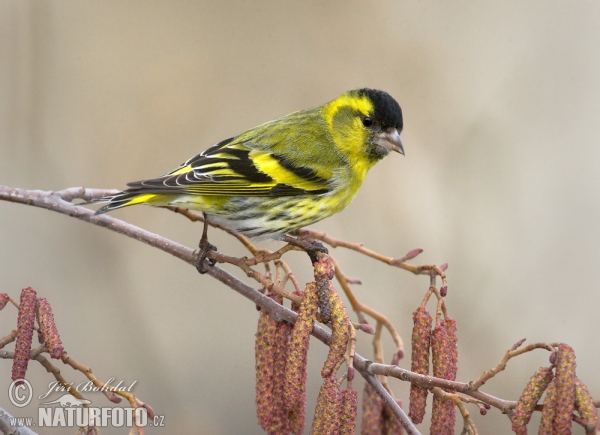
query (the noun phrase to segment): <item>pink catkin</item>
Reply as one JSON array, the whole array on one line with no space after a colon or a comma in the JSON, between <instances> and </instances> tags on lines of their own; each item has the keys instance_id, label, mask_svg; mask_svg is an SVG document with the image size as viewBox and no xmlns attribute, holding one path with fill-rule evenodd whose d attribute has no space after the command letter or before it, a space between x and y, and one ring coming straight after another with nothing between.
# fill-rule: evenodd
<instances>
[{"instance_id":1,"label":"pink catkin","mask_svg":"<svg viewBox=\"0 0 600 435\"><path fill-rule=\"evenodd\" d=\"M339 433L341 435L354 435L356 423L358 402L357 393L355 390L347 389L342 392L342 414Z\"/></svg>"},{"instance_id":2,"label":"pink catkin","mask_svg":"<svg viewBox=\"0 0 600 435\"><path fill-rule=\"evenodd\" d=\"M267 432L273 425L274 402L273 395L273 383L275 355L274 352L274 344L276 332L276 321L271 318L268 313L261 311L259 317L256 335L255 346L256 389L256 399L257 415L260 426Z\"/></svg>"},{"instance_id":3,"label":"pink catkin","mask_svg":"<svg viewBox=\"0 0 600 435\"><path fill-rule=\"evenodd\" d=\"M317 435L334 434L338 434L343 416L342 404L343 398L342 394L339 390L335 378L329 377L324 379L318 396L313 423L311 430L311 434Z\"/></svg>"},{"instance_id":4,"label":"pink catkin","mask_svg":"<svg viewBox=\"0 0 600 435\"><path fill-rule=\"evenodd\" d=\"M536 405L553 378L553 372L551 368L544 367L540 367L529 380L521 395L516 407L511 418L513 431L518 434L523 435L527 434L527 426L534 411Z\"/></svg>"},{"instance_id":5,"label":"pink catkin","mask_svg":"<svg viewBox=\"0 0 600 435\"><path fill-rule=\"evenodd\" d=\"M449 400L444 400L435 394L433 397L431 422L430 431L431 434L448 435L454 435L455 413L454 404Z\"/></svg>"},{"instance_id":6,"label":"pink catkin","mask_svg":"<svg viewBox=\"0 0 600 435\"><path fill-rule=\"evenodd\" d=\"M335 375L334 370L340 363L344 357L347 349L349 338L349 320L344 306L339 296L333 287L330 285L329 294L329 304L331 311L331 317L332 329L330 349L320 375L324 378Z\"/></svg>"},{"instance_id":7,"label":"pink catkin","mask_svg":"<svg viewBox=\"0 0 600 435\"><path fill-rule=\"evenodd\" d=\"M12 381L25 378L29 360L36 314L37 298L34 290L29 287L22 290L20 297L20 301L17 325L17 332L14 355L12 370Z\"/></svg>"},{"instance_id":8,"label":"pink catkin","mask_svg":"<svg viewBox=\"0 0 600 435\"><path fill-rule=\"evenodd\" d=\"M583 384L577 377L576 381L576 385L575 406L582 419L584 420L588 426L595 427L598 423L598 414L593 399L588 390L585 384Z\"/></svg>"},{"instance_id":9,"label":"pink catkin","mask_svg":"<svg viewBox=\"0 0 600 435\"><path fill-rule=\"evenodd\" d=\"M56 359L60 359L64 351L56 325L50 304L45 298L39 298L37 302L37 308L36 313L40 331L40 335L52 358Z\"/></svg>"},{"instance_id":10,"label":"pink catkin","mask_svg":"<svg viewBox=\"0 0 600 435\"><path fill-rule=\"evenodd\" d=\"M288 412L284 406L283 392L285 384L286 363L292 326L285 321L277 322L265 313L261 312L258 325L255 344L257 377L256 392L257 413L261 427L270 434L301 434L304 428L305 414L305 405L303 402L298 408ZM282 298L271 296L277 303L282 303Z\"/></svg>"},{"instance_id":11,"label":"pink catkin","mask_svg":"<svg viewBox=\"0 0 600 435\"><path fill-rule=\"evenodd\" d=\"M366 383L363 392L362 407L363 415L362 413L361 432L362 435L380 435L384 433L385 423L383 412L385 405L381 398L370 384Z\"/></svg>"},{"instance_id":12,"label":"pink catkin","mask_svg":"<svg viewBox=\"0 0 600 435\"><path fill-rule=\"evenodd\" d=\"M299 408L305 402L306 388L306 384L307 356L313 324L317 311L317 300L316 287L315 283L309 283L306 287L299 311L297 320L292 330L286 361L285 383L283 395L285 410L292 411Z\"/></svg>"},{"instance_id":13,"label":"pink catkin","mask_svg":"<svg viewBox=\"0 0 600 435\"><path fill-rule=\"evenodd\" d=\"M447 369L447 379L452 380L456 380L457 373L458 369L457 365L458 361L457 332L456 320L448 318L442 322L442 326L445 327L448 332L448 341L446 350L447 354L447 358L449 359Z\"/></svg>"},{"instance_id":14,"label":"pink catkin","mask_svg":"<svg viewBox=\"0 0 600 435\"><path fill-rule=\"evenodd\" d=\"M549 383L549 384L546 390L546 395L544 400L541 420L538 432L539 435L552 435L557 433L554 429L554 420L556 413L556 378Z\"/></svg>"},{"instance_id":15,"label":"pink catkin","mask_svg":"<svg viewBox=\"0 0 600 435\"><path fill-rule=\"evenodd\" d=\"M414 323L411 342L412 351L411 354L411 371L424 375L429 375L430 342L431 338L432 317L424 306L420 306L413 314L413 321ZM409 416L414 423L418 424L422 422L426 411L426 402L428 390L415 384L411 384L409 406Z\"/></svg>"},{"instance_id":16,"label":"pink catkin","mask_svg":"<svg viewBox=\"0 0 600 435\"><path fill-rule=\"evenodd\" d=\"M283 392L285 384L285 378L286 360L289 341L291 330L291 325L284 321L277 323L274 344L274 359L273 382L273 406L274 410L272 431L286 434L290 432L290 427L289 414L285 409L283 399ZM303 406L295 412L294 415L296 427L300 432L294 431L294 433L301 433L303 429L305 412Z\"/></svg>"},{"instance_id":17,"label":"pink catkin","mask_svg":"<svg viewBox=\"0 0 600 435\"><path fill-rule=\"evenodd\" d=\"M447 319L434 329L432 336L432 352L433 374L436 377L455 381L457 372L457 349L456 326L455 321L451 319ZM453 402L449 400L444 400L435 395L433 401L431 432L438 434L453 434L455 423L455 408Z\"/></svg>"},{"instance_id":18,"label":"pink catkin","mask_svg":"<svg viewBox=\"0 0 600 435\"><path fill-rule=\"evenodd\" d=\"M556 413L554 417L554 429L556 433L565 434L571 433L572 419L572 414L575 408L576 386L576 363L574 350L568 344L560 343L558 351L556 365L556 375L555 379L556 385Z\"/></svg>"}]
</instances>

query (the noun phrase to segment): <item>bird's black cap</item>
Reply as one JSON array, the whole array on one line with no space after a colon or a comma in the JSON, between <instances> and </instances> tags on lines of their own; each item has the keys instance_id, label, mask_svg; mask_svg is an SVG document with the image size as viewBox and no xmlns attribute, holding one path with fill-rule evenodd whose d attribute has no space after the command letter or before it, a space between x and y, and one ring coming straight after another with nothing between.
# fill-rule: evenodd
<instances>
[{"instance_id":1,"label":"bird's black cap","mask_svg":"<svg viewBox=\"0 0 600 435\"><path fill-rule=\"evenodd\" d=\"M397 101L386 92L380 90L367 88L363 88L358 90L354 91L357 95L366 96L373 104L375 112L373 114L377 121L384 127L393 127L401 131L403 127L402 111Z\"/></svg>"}]
</instances>

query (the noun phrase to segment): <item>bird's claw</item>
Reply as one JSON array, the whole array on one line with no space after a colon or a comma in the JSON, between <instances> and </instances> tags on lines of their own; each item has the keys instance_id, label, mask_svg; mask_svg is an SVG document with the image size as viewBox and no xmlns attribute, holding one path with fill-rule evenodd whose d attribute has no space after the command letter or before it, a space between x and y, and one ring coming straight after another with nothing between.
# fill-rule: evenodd
<instances>
[{"instance_id":1,"label":"bird's claw","mask_svg":"<svg viewBox=\"0 0 600 435\"><path fill-rule=\"evenodd\" d=\"M196 268L200 274L204 274L209 270L205 266L204 262L207 258L210 251L217 251L217 247L210 243L206 239L202 239L199 244L199 248L198 255L196 263ZM208 266L211 267L216 264L216 260L208 257Z\"/></svg>"},{"instance_id":2,"label":"bird's claw","mask_svg":"<svg viewBox=\"0 0 600 435\"><path fill-rule=\"evenodd\" d=\"M313 264L319 261L318 253L328 254L328 250L321 242L314 240L316 241L309 242L304 248L309 256Z\"/></svg>"},{"instance_id":3,"label":"bird's claw","mask_svg":"<svg viewBox=\"0 0 600 435\"><path fill-rule=\"evenodd\" d=\"M316 240L310 241L299 238L295 238L287 235L284 237L284 241L301 248L307 253L310 259L312 264L313 264L319 261L319 257L318 253L328 254L328 249L320 242Z\"/></svg>"}]
</instances>

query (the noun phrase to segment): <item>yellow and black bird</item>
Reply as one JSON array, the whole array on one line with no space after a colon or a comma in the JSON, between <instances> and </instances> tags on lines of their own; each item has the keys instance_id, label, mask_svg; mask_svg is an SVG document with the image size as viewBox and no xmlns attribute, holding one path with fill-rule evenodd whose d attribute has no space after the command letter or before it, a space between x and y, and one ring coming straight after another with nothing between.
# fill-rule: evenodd
<instances>
[{"instance_id":1,"label":"yellow and black bird","mask_svg":"<svg viewBox=\"0 0 600 435\"><path fill-rule=\"evenodd\" d=\"M311 109L299 111L265 123L219 143L185 162L173 171L157 178L129 183L127 190L98 200L109 203L98 210L97 214L136 204L147 204L155 206L174 206L201 211L208 221L230 228L250 237L281 239L288 232L314 223L342 210L351 202L372 166L392 151L405 154L399 135L403 127L402 111L398 103L386 91L364 88L351 91L324 105ZM215 249L206 241L206 224L201 247L204 251L198 266L202 269L206 249Z\"/></svg>"}]
</instances>

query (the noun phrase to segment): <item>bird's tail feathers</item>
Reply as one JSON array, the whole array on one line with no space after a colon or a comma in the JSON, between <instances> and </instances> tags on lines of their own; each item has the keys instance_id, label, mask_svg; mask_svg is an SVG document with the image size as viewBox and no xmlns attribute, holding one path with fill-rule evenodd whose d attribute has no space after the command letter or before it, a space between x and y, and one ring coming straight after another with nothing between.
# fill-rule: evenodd
<instances>
[{"instance_id":1,"label":"bird's tail feathers","mask_svg":"<svg viewBox=\"0 0 600 435\"><path fill-rule=\"evenodd\" d=\"M98 199L92 202L109 202L108 204L102 207L95 212L95 216L101 214L120 208L147 202L157 195L153 194L134 192L120 192L120 193Z\"/></svg>"}]
</instances>

